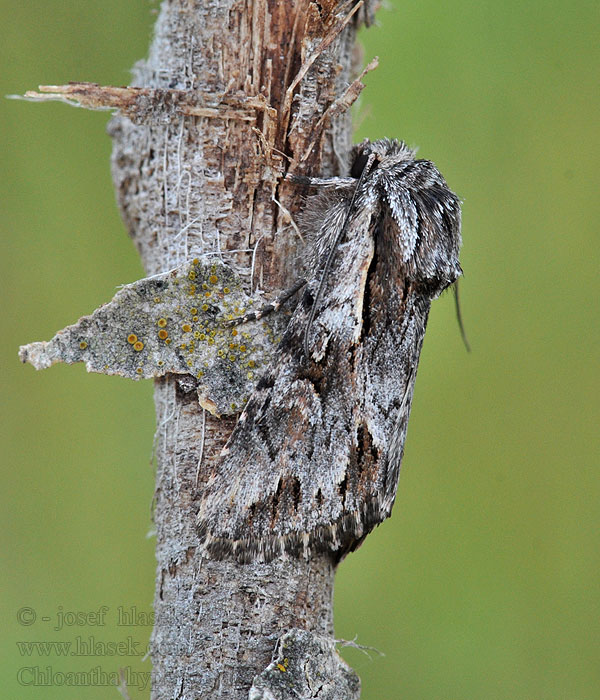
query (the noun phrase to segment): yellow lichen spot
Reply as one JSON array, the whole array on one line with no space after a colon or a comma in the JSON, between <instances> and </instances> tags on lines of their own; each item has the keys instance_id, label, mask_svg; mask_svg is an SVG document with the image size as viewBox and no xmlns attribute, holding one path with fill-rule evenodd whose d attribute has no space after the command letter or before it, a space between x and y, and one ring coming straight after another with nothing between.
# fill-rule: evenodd
<instances>
[{"instance_id":1,"label":"yellow lichen spot","mask_svg":"<svg viewBox=\"0 0 600 700\"><path fill-rule=\"evenodd\" d=\"M236 343L229 343L229 347L231 350L235 350L238 346L238 344Z\"/></svg>"},{"instance_id":2,"label":"yellow lichen spot","mask_svg":"<svg viewBox=\"0 0 600 700\"><path fill-rule=\"evenodd\" d=\"M79 344L79 348L82 350L84 350L86 349L88 345L86 341L81 341Z\"/></svg>"},{"instance_id":3,"label":"yellow lichen spot","mask_svg":"<svg viewBox=\"0 0 600 700\"><path fill-rule=\"evenodd\" d=\"M168 338L165 340L165 344L167 345L171 344L171 340L172 339Z\"/></svg>"},{"instance_id":4,"label":"yellow lichen spot","mask_svg":"<svg viewBox=\"0 0 600 700\"><path fill-rule=\"evenodd\" d=\"M213 345L215 341L214 340L214 339L209 337L208 339L208 343L209 345Z\"/></svg>"},{"instance_id":5,"label":"yellow lichen spot","mask_svg":"<svg viewBox=\"0 0 600 700\"><path fill-rule=\"evenodd\" d=\"M201 308L202 308L203 311L208 311L208 307L209 308L207 304L203 304Z\"/></svg>"},{"instance_id":6,"label":"yellow lichen spot","mask_svg":"<svg viewBox=\"0 0 600 700\"><path fill-rule=\"evenodd\" d=\"M231 335L235 337L236 336L238 335L238 331L235 329L234 328L231 332Z\"/></svg>"},{"instance_id":7,"label":"yellow lichen spot","mask_svg":"<svg viewBox=\"0 0 600 700\"><path fill-rule=\"evenodd\" d=\"M203 283L202 285L202 289L206 290L207 288L208 290L208 285L207 283Z\"/></svg>"},{"instance_id":8,"label":"yellow lichen spot","mask_svg":"<svg viewBox=\"0 0 600 700\"><path fill-rule=\"evenodd\" d=\"M163 366L164 362L162 360L158 360L157 363L158 366Z\"/></svg>"},{"instance_id":9,"label":"yellow lichen spot","mask_svg":"<svg viewBox=\"0 0 600 700\"><path fill-rule=\"evenodd\" d=\"M232 410L237 410L237 404L233 402L232 401L231 406L230 404Z\"/></svg>"},{"instance_id":10,"label":"yellow lichen spot","mask_svg":"<svg viewBox=\"0 0 600 700\"><path fill-rule=\"evenodd\" d=\"M188 273L188 277L190 280L194 280L196 277L196 273L194 270L190 270Z\"/></svg>"},{"instance_id":11,"label":"yellow lichen spot","mask_svg":"<svg viewBox=\"0 0 600 700\"><path fill-rule=\"evenodd\" d=\"M159 318L157 322L157 325L161 328L163 328L167 326L167 319L165 318Z\"/></svg>"},{"instance_id":12,"label":"yellow lichen spot","mask_svg":"<svg viewBox=\"0 0 600 700\"><path fill-rule=\"evenodd\" d=\"M228 358L230 361L231 362L235 362L236 358L236 356L232 354L230 354Z\"/></svg>"},{"instance_id":13,"label":"yellow lichen spot","mask_svg":"<svg viewBox=\"0 0 600 700\"><path fill-rule=\"evenodd\" d=\"M191 331L192 329L190 325L188 324L183 324L182 327L183 332L186 333Z\"/></svg>"},{"instance_id":14,"label":"yellow lichen spot","mask_svg":"<svg viewBox=\"0 0 600 700\"><path fill-rule=\"evenodd\" d=\"M199 333L198 339L202 341L206 340L206 335L203 333Z\"/></svg>"},{"instance_id":15,"label":"yellow lichen spot","mask_svg":"<svg viewBox=\"0 0 600 700\"><path fill-rule=\"evenodd\" d=\"M155 296L157 297L154 297L154 302L156 303L160 303L161 299L159 296Z\"/></svg>"},{"instance_id":16,"label":"yellow lichen spot","mask_svg":"<svg viewBox=\"0 0 600 700\"><path fill-rule=\"evenodd\" d=\"M206 291L204 296L207 298L211 297L212 293L211 291Z\"/></svg>"},{"instance_id":17,"label":"yellow lichen spot","mask_svg":"<svg viewBox=\"0 0 600 700\"><path fill-rule=\"evenodd\" d=\"M193 316L197 314L198 312L197 308L193 307L190 310L190 314Z\"/></svg>"},{"instance_id":18,"label":"yellow lichen spot","mask_svg":"<svg viewBox=\"0 0 600 700\"><path fill-rule=\"evenodd\" d=\"M229 294L230 290L228 287L224 287L223 289L223 293L225 294Z\"/></svg>"},{"instance_id":19,"label":"yellow lichen spot","mask_svg":"<svg viewBox=\"0 0 600 700\"><path fill-rule=\"evenodd\" d=\"M186 364L187 364L187 366L191 367L193 364L192 360L188 360Z\"/></svg>"},{"instance_id":20,"label":"yellow lichen spot","mask_svg":"<svg viewBox=\"0 0 600 700\"><path fill-rule=\"evenodd\" d=\"M134 350L138 352L142 350L144 348L144 344L143 342L138 340L138 341L133 344L133 346Z\"/></svg>"},{"instance_id":21,"label":"yellow lichen spot","mask_svg":"<svg viewBox=\"0 0 600 700\"><path fill-rule=\"evenodd\" d=\"M225 352L221 349L219 349L217 355L222 358L225 356Z\"/></svg>"},{"instance_id":22,"label":"yellow lichen spot","mask_svg":"<svg viewBox=\"0 0 600 700\"><path fill-rule=\"evenodd\" d=\"M201 335L199 331L195 331L194 334L193 333L195 339L200 339L200 335Z\"/></svg>"},{"instance_id":23,"label":"yellow lichen spot","mask_svg":"<svg viewBox=\"0 0 600 700\"><path fill-rule=\"evenodd\" d=\"M256 364L254 360L249 360L247 364L248 367L253 368L257 365Z\"/></svg>"},{"instance_id":24,"label":"yellow lichen spot","mask_svg":"<svg viewBox=\"0 0 600 700\"><path fill-rule=\"evenodd\" d=\"M194 295L196 292L196 285L193 284L189 286L189 293L190 295Z\"/></svg>"},{"instance_id":25,"label":"yellow lichen spot","mask_svg":"<svg viewBox=\"0 0 600 700\"><path fill-rule=\"evenodd\" d=\"M213 336L217 335L216 334L216 330L214 329L210 331L210 335Z\"/></svg>"},{"instance_id":26,"label":"yellow lichen spot","mask_svg":"<svg viewBox=\"0 0 600 700\"><path fill-rule=\"evenodd\" d=\"M180 349L185 350L187 346L186 345L185 343L184 343L180 345Z\"/></svg>"},{"instance_id":27,"label":"yellow lichen spot","mask_svg":"<svg viewBox=\"0 0 600 700\"><path fill-rule=\"evenodd\" d=\"M129 334L127 338L127 342L133 345L134 344L135 344L137 340L137 336L136 335L132 333L133 334Z\"/></svg>"},{"instance_id":28,"label":"yellow lichen spot","mask_svg":"<svg viewBox=\"0 0 600 700\"><path fill-rule=\"evenodd\" d=\"M277 667L281 672L286 672L287 668L286 670L285 666L279 663L278 662Z\"/></svg>"},{"instance_id":29,"label":"yellow lichen spot","mask_svg":"<svg viewBox=\"0 0 600 700\"><path fill-rule=\"evenodd\" d=\"M168 335L168 333L166 330L162 329L158 332L158 337L163 340L167 339Z\"/></svg>"},{"instance_id":30,"label":"yellow lichen spot","mask_svg":"<svg viewBox=\"0 0 600 700\"><path fill-rule=\"evenodd\" d=\"M136 371L137 374L141 375L143 372L142 368L137 368Z\"/></svg>"},{"instance_id":31,"label":"yellow lichen spot","mask_svg":"<svg viewBox=\"0 0 600 700\"><path fill-rule=\"evenodd\" d=\"M247 350L246 345L242 345L244 344L240 345L239 344L239 348L240 352L244 353Z\"/></svg>"},{"instance_id":32,"label":"yellow lichen spot","mask_svg":"<svg viewBox=\"0 0 600 700\"><path fill-rule=\"evenodd\" d=\"M252 380L254 376L253 372L248 372L247 374L247 378L250 380Z\"/></svg>"},{"instance_id":33,"label":"yellow lichen spot","mask_svg":"<svg viewBox=\"0 0 600 700\"><path fill-rule=\"evenodd\" d=\"M198 265L199 264L199 260L198 258L194 258L192 261L193 266L194 265Z\"/></svg>"},{"instance_id":34,"label":"yellow lichen spot","mask_svg":"<svg viewBox=\"0 0 600 700\"><path fill-rule=\"evenodd\" d=\"M216 284L218 281L218 277L214 274L209 277L209 282L212 284Z\"/></svg>"},{"instance_id":35,"label":"yellow lichen spot","mask_svg":"<svg viewBox=\"0 0 600 700\"><path fill-rule=\"evenodd\" d=\"M201 370L200 370L197 375L197 379L198 378L200 379L202 376L203 378L204 372Z\"/></svg>"},{"instance_id":36,"label":"yellow lichen spot","mask_svg":"<svg viewBox=\"0 0 600 700\"><path fill-rule=\"evenodd\" d=\"M199 319L198 315L194 315L193 317L192 315L192 321L194 322L198 322Z\"/></svg>"}]
</instances>

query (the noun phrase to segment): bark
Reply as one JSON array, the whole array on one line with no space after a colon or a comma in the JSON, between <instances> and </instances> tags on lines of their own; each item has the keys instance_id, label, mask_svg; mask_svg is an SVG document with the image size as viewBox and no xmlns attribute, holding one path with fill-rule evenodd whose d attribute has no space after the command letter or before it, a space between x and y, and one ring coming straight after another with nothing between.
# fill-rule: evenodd
<instances>
[{"instance_id":1,"label":"bark","mask_svg":"<svg viewBox=\"0 0 600 700\"><path fill-rule=\"evenodd\" d=\"M216 253L244 279L248 291L284 289L296 276L302 243L290 221L301 203L298 191L281 181L282 172L341 175L352 135L348 107L363 86L354 80L356 30L368 9L361 3L332 0L166 0L161 7L148 59L135 65L133 84L145 90L103 92L99 102L107 106L112 95L121 112L109 123L114 145L112 165L119 205L148 275L162 273L208 253ZM307 560L283 556L269 563L240 564L203 558L198 551L195 524L198 495L235 423L235 417L216 418L200 406L195 392L187 393L171 374L156 380L155 397L157 414L155 519L157 539L156 625L152 636L153 698L247 698L254 679L270 665L279 637L297 628L331 639L333 632L332 599L335 565L326 554ZM262 675L251 697L287 697L266 687ZM351 684L330 697L356 697L357 683ZM282 674L289 672L282 661L276 669Z\"/></svg>"}]
</instances>

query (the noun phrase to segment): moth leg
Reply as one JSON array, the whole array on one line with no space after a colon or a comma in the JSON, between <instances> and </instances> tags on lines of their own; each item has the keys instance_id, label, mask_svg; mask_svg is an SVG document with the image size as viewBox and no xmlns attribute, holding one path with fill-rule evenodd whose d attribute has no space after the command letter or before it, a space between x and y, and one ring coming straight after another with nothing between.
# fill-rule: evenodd
<instances>
[{"instance_id":1,"label":"moth leg","mask_svg":"<svg viewBox=\"0 0 600 700\"><path fill-rule=\"evenodd\" d=\"M301 277L289 288L281 293L274 301L261 307L258 311L249 313L237 318L225 321L223 325L232 326L252 321L255 321L272 312L278 311L280 307L306 284L307 280Z\"/></svg>"},{"instance_id":2,"label":"moth leg","mask_svg":"<svg viewBox=\"0 0 600 700\"><path fill-rule=\"evenodd\" d=\"M287 173L285 176L285 180L298 184L313 187L341 187L343 188L356 185L357 179L352 177L348 178L337 177L325 178L319 178L296 175L292 173Z\"/></svg>"}]
</instances>

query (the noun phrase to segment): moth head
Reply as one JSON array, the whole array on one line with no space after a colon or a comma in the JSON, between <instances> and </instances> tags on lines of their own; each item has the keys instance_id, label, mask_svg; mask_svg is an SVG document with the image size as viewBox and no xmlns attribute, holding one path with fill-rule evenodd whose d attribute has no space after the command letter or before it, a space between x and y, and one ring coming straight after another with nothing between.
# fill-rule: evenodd
<instances>
[{"instance_id":1,"label":"moth head","mask_svg":"<svg viewBox=\"0 0 600 700\"><path fill-rule=\"evenodd\" d=\"M372 142L366 139L352 149L350 175L354 178L359 178L370 159L373 154L375 157L372 161L372 168L376 168L379 164L388 159L392 159L396 162L404 160L409 161L414 159L415 153L404 142L387 138Z\"/></svg>"}]
</instances>

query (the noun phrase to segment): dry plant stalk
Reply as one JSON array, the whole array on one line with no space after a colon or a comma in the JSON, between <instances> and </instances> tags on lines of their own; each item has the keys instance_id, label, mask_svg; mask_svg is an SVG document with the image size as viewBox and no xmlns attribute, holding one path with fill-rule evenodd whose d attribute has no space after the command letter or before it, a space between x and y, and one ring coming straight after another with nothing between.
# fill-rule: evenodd
<instances>
[{"instance_id":1,"label":"dry plant stalk","mask_svg":"<svg viewBox=\"0 0 600 700\"><path fill-rule=\"evenodd\" d=\"M373 3L353 0L166 0L161 6L148 58L135 64L131 87L116 87L82 83L42 87L25 98L36 100L58 99L88 108L118 110L108 126L113 142L112 172L122 215L149 277L115 296L110 312L121 335L129 330L120 350L101 367L102 347L94 358L81 329L104 327L97 312L46 343L23 348L22 357L44 367L55 361L86 361L93 368L155 378L157 415L155 519L157 534L156 622L152 637L153 698L228 698L313 697L319 677L319 697L357 698L359 681L337 656L333 643L332 594L336 558L324 550L307 558L288 556L246 563L208 558L200 549L195 525L200 495L236 422L237 400L229 409L216 390L197 381L202 369L194 363L195 381L190 381L180 355L167 352L163 344L176 325L188 353L200 344L183 316L202 318L196 302L181 306L172 319L161 306L172 276L187 270L184 295L213 294L215 313L201 321L207 329L217 313L243 314L248 297L260 302L261 292L285 288L300 274L300 252L304 244L291 222L301 207L302 191L281 176L285 173L344 175L352 137L348 109L362 89L355 45L357 27L372 20ZM253 338L257 358L245 357L238 341L232 351L235 361L268 365L268 343ZM235 275L237 306L227 306L222 264ZM278 340L277 321L269 322L262 336ZM148 353L137 366L122 355L127 352ZM139 312L142 307L154 326L144 325ZM141 290L137 306L130 300ZM147 310L156 303L156 318Z\"/></svg>"}]
</instances>

